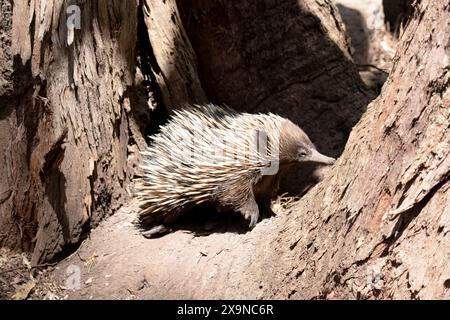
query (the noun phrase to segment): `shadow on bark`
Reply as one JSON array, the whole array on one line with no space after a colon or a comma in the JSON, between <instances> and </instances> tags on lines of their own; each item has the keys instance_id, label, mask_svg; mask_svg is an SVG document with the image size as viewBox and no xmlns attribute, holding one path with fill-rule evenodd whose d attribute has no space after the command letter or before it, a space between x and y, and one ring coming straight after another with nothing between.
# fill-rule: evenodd
<instances>
[{"instance_id":1,"label":"shadow on bark","mask_svg":"<svg viewBox=\"0 0 450 320\"><path fill-rule=\"evenodd\" d=\"M341 4L337 4L339 11L346 28L346 31L351 41L352 46L354 47L355 51L353 55L356 63L360 64L364 64L368 63L369 59L369 41L367 33L367 26L363 16L359 11L348 7Z\"/></svg>"},{"instance_id":2,"label":"shadow on bark","mask_svg":"<svg viewBox=\"0 0 450 320\"><path fill-rule=\"evenodd\" d=\"M177 2L186 32L197 56L198 72L201 83L210 101L219 104L225 104L239 111L255 112L273 112L290 119L302 127L321 152L337 158L342 152L350 132L365 110L367 105L373 97L361 80L357 70L348 54L339 13L333 5L327 8L328 17L319 18L319 10L312 1L299 2L294 0L282 1L275 0L262 2L253 0L221 2L191 0ZM300 194L320 179L320 175L313 175L315 167L305 166L292 169L282 183L282 191L288 191L293 194ZM326 23L335 18L337 27L330 28Z\"/></svg>"}]
</instances>

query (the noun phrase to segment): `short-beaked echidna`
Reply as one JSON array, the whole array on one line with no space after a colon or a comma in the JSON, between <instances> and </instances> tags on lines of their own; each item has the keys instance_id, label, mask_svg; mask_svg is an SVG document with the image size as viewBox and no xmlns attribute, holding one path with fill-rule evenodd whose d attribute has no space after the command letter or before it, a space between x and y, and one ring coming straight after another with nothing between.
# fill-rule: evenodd
<instances>
[{"instance_id":1,"label":"short-beaked echidna","mask_svg":"<svg viewBox=\"0 0 450 320\"><path fill-rule=\"evenodd\" d=\"M142 176L135 181L135 192L140 206L139 219L144 224L158 227L174 221L178 216L195 205L209 203L221 210L231 210L239 212L250 222L250 227L255 226L259 218L258 203L263 209L270 208L270 201L278 191L280 173L291 164L303 162L312 162L324 164L333 164L335 159L320 154L308 137L300 128L289 120L273 114L259 114L239 113L230 109L209 104L201 106L192 106L175 112L170 121L160 129L159 133L152 137L152 141L148 149L143 153Z\"/></svg>"}]
</instances>

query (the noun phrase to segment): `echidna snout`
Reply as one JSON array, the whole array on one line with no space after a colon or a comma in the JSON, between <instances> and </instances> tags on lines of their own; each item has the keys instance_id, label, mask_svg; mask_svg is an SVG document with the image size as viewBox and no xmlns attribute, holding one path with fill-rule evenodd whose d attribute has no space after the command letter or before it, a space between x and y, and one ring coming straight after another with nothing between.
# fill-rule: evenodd
<instances>
[{"instance_id":1,"label":"echidna snout","mask_svg":"<svg viewBox=\"0 0 450 320\"><path fill-rule=\"evenodd\" d=\"M281 162L283 162L302 163L306 162L319 164L330 165L334 164L336 160L334 158L326 156L318 152L316 148L304 131L287 119L283 128L282 128L280 145L280 152Z\"/></svg>"}]
</instances>

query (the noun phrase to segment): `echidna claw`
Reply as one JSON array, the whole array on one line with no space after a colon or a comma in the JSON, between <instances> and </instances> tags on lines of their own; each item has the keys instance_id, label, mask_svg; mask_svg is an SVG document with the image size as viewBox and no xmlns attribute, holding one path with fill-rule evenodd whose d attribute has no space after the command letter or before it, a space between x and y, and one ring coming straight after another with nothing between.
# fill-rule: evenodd
<instances>
[{"instance_id":1,"label":"echidna claw","mask_svg":"<svg viewBox=\"0 0 450 320\"><path fill-rule=\"evenodd\" d=\"M251 228L255 227L258 221L259 217L259 209L254 197L253 198L253 193L252 196L248 198L246 202L244 204L239 210L246 220L250 220L249 228L250 227Z\"/></svg>"},{"instance_id":2,"label":"echidna claw","mask_svg":"<svg viewBox=\"0 0 450 320\"><path fill-rule=\"evenodd\" d=\"M252 214L251 217L250 223L249 226L252 230L255 227L258 221L259 215L257 211L256 214Z\"/></svg>"}]
</instances>

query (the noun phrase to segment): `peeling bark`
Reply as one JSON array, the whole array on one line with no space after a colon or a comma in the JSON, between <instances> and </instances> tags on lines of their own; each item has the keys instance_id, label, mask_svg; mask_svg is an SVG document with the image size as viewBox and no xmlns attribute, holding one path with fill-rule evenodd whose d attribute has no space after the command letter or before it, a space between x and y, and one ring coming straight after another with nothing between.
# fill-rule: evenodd
<instances>
[{"instance_id":1,"label":"peeling bark","mask_svg":"<svg viewBox=\"0 0 450 320\"><path fill-rule=\"evenodd\" d=\"M179 108L186 104L200 103L206 103L207 99L197 75L196 57L181 21L176 2L172 0L162 2L149 0L144 0L143 9L144 19L148 32L148 36L153 52L153 66L157 83L161 89L164 104L168 110Z\"/></svg>"},{"instance_id":2,"label":"peeling bark","mask_svg":"<svg viewBox=\"0 0 450 320\"><path fill-rule=\"evenodd\" d=\"M132 96L130 92L133 85L136 57L137 1L56 1L37 0L33 1L14 1L12 20L10 61L14 62L14 84L23 87L22 94L14 92L15 96L1 95L6 104L1 110L4 116L0 119L2 130L3 161L8 165L1 169L6 179L1 181L1 192L12 192L0 205L2 219L18 226L12 227L0 239L1 244L16 247L34 248L33 263L51 259L67 245L77 243L84 231L115 211L126 196L125 187L131 177L126 160L129 140L128 124L133 121L131 112ZM65 24L68 18L67 7L73 4L80 5L82 28L72 32ZM19 84L22 69L29 70L27 82Z\"/></svg>"}]
</instances>

